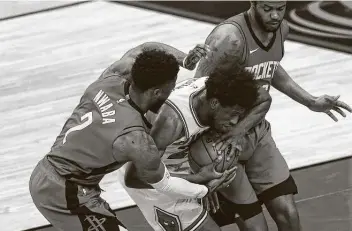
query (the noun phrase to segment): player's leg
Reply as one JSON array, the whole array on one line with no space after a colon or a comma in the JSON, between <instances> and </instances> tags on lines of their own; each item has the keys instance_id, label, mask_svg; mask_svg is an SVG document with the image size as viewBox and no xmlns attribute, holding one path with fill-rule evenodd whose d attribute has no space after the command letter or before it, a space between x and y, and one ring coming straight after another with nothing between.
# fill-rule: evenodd
<instances>
[{"instance_id":1,"label":"player's leg","mask_svg":"<svg viewBox=\"0 0 352 231\"><path fill-rule=\"evenodd\" d=\"M237 223L239 228L242 230L251 231L263 231L268 230L267 224L264 216L262 212L261 204L258 200L254 190L251 185L245 173L243 166L239 164L237 170L236 177L232 183L226 188L221 190L218 194L220 206L220 210L212 216L216 223L220 226L225 226L230 224Z\"/></svg>"},{"instance_id":2,"label":"player's leg","mask_svg":"<svg viewBox=\"0 0 352 231\"><path fill-rule=\"evenodd\" d=\"M288 166L285 160L278 149L271 135L269 122L267 123L267 132L259 142L252 157L246 162L246 173L261 202L265 204L269 212L276 223L279 230L292 231L300 230L300 224L298 212L292 196L297 193L297 187L293 179L290 174Z\"/></svg>"},{"instance_id":3,"label":"player's leg","mask_svg":"<svg viewBox=\"0 0 352 231\"><path fill-rule=\"evenodd\" d=\"M200 226L196 229L193 231L221 231L221 229L220 228L212 218L210 215L208 215ZM187 230L192 230L190 229L189 229Z\"/></svg>"},{"instance_id":4,"label":"player's leg","mask_svg":"<svg viewBox=\"0 0 352 231\"><path fill-rule=\"evenodd\" d=\"M37 166L32 173L29 185L31 195L34 203L43 216L52 224L55 229L60 230L67 230L84 231L93 230L100 227L99 230L114 231L119 230L120 223L113 212L105 201L100 196L100 191L92 188L83 189L75 184L70 183L55 173L52 167L44 158Z\"/></svg>"}]
</instances>

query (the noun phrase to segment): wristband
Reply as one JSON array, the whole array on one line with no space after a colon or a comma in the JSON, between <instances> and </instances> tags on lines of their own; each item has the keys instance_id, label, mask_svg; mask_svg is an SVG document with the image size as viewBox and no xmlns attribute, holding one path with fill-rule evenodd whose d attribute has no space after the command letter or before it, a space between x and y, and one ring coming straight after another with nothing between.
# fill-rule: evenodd
<instances>
[{"instance_id":1,"label":"wristband","mask_svg":"<svg viewBox=\"0 0 352 231\"><path fill-rule=\"evenodd\" d=\"M185 63L187 56L183 59L182 64L182 65L185 69L186 68L185 65Z\"/></svg>"}]
</instances>

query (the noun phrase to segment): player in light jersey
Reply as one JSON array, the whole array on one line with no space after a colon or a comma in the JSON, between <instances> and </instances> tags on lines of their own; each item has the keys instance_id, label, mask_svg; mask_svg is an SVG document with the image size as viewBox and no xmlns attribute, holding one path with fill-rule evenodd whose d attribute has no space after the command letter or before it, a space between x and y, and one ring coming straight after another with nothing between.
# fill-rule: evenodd
<instances>
[{"instance_id":1,"label":"player in light jersey","mask_svg":"<svg viewBox=\"0 0 352 231\"><path fill-rule=\"evenodd\" d=\"M250 78L248 78L251 74L243 69L238 68L233 71L225 73L215 72L208 78L204 77L199 79L188 79L178 84L158 114L151 130L151 134L156 143L161 155L163 155L162 159L171 173L177 176L191 174L188 162L187 149L184 148L210 127L220 132L226 132L233 126L244 113L248 109L252 107L258 95L256 83ZM153 229L157 231L167 231L171 230L175 231L190 230L220 230L208 216L206 209L196 199L182 200L176 200L162 194L152 189L135 189L141 186L135 184L139 181L133 175L133 169L128 169L126 176L126 185L124 186L130 197L134 200ZM238 78L248 77L243 81Z\"/></svg>"},{"instance_id":2,"label":"player in light jersey","mask_svg":"<svg viewBox=\"0 0 352 231\"><path fill-rule=\"evenodd\" d=\"M286 7L286 1L251 1L251 8L245 12L227 19L215 27L207 38L205 43L210 46L211 52L207 60L202 60L197 67L196 77L206 76L216 68L227 68L238 62L254 74L254 78L261 87L269 92L271 86L313 111L325 113L337 122L337 118L331 112L335 111L345 117L345 113L340 109L343 108L351 112L351 107L338 100L338 96L325 95L318 97L313 96L301 88L298 84L293 81L280 64L281 59L284 55L284 42L288 36L289 28L287 22L283 19ZM260 142L261 152L256 152L250 161L245 162L245 174L240 174L238 168L236 180L242 183L235 188L239 189L233 195L227 194L226 198L221 198L226 205L222 209L227 216L219 215L222 223L232 223L230 219L224 219L231 214L235 214L234 208L242 208L240 212L252 210L252 214L241 214L245 221L245 230L267 230L267 225L264 216L261 212L261 203L264 203L277 225L280 231L300 230L300 224L299 217L293 197L297 192L297 188L293 179L290 175L289 169L285 161L270 135ZM271 99L264 101L258 101L253 109L228 134L224 135L215 143L218 150L222 151L231 143L236 144L237 140L242 138L248 131L263 120L270 107ZM243 180L239 181L239 175L243 175Z\"/></svg>"},{"instance_id":3,"label":"player in light jersey","mask_svg":"<svg viewBox=\"0 0 352 231\"><path fill-rule=\"evenodd\" d=\"M69 231L74 230L119 230L119 222L107 203L100 196L101 191L98 184L106 174L118 169L127 162L131 162L136 166L138 175L142 181L151 184L155 189L168 195L183 198L201 198L221 184L229 177L229 173L222 174L211 172L198 177L205 179L205 185L194 184L178 177L170 177L169 173L161 160L153 139L148 134L151 125L143 115L149 110L157 112L169 95L174 87L179 69L178 63L174 56L163 51L153 50L142 51L136 58L131 70L132 84L116 75L101 78L91 84L84 93L79 103L64 125L50 151L37 165L31 175L29 186L33 201L41 213L56 229ZM209 179L215 179L208 183Z\"/></svg>"}]
</instances>

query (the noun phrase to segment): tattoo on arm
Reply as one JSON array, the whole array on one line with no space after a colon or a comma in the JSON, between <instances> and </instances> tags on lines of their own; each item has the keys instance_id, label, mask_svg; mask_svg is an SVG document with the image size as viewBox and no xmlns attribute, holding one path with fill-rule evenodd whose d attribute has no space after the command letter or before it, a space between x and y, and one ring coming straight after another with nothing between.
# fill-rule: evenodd
<instances>
[{"instance_id":1,"label":"tattoo on arm","mask_svg":"<svg viewBox=\"0 0 352 231\"><path fill-rule=\"evenodd\" d=\"M241 33L237 27L231 24L226 24L221 26L216 29L210 34L206 40L206 44L210 46L211 53L208 55L208 59L202 59L199 64L195 77L200 77L207 76L217 68L226 68L232 65L237 62L243 62L245 52L245 48L244 39Z\"/></svg>"},{"instance_id":2,"label":"tattoo on arm","mask_svg":"<svg viewBox=\"0 0 352 231\"><path fill-rule=\"evenodd\" d=\"M158 150L152 138L144 131L137 130L139 131L133 131L122 136L117 139L114 143L114 149L115 157L119 155L125 156L127 160L132 162L135 167L137 172L138 178L147 183L155 183L159 181L163 178L164 174L164 166L161 162Z\"/></svg>"}]
</instances>

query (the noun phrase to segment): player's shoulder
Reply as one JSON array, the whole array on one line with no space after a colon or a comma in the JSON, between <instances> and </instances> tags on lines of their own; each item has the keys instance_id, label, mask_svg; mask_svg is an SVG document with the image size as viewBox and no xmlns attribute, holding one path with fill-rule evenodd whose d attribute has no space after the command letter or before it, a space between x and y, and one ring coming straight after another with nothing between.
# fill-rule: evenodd
<instances>
[{"instance_id":1,"label":"player's shoulder","mask_svg":"<svg viewBox=\"0 0 352 231\"><path fill-rule=\"evenodd\" d=\"M245 38L243 34L243 33L239 27L233 24L229 23L224 23L219 25L211 32L211 33L208 37L206 43L209 44L222 44L225 42L236 47L243 46L245 43Z\"/></svg>"},{"instance_id":2,"label":"player's shoulder","mask_svg":"<svg viewBox=\"0 0 352 231\"><path fill-rule=\"evenodd\" d=\"M213 30L212 34L218 37L223 37L225 36L231 38L238 38L242 37L241 29L237 26L231 23L227 23L225 22L219 25Z\"/></svg>"},{"instance_id":3,"label":"player's shoulder","mask_svg":"<svg viewBox=\"0 0 352 231\"><path fill-rule=\"evenodd\" d=\"M152 139L146 131L141 129L136 129L124 134L117 137L114 142L114 148L115 152L122 154L123 153L128 154L128 153L132 154L132 153L136 152L136 150L144 149L150 144L148 143L153 144L153 141L149 139Z\"/></svg>"},{"instance_id":4,"label":"player's shoulder","mask_svg":"<svg viewBox=\"0 0 352 231\"><path fill-rule=\"evenodd\" d=\"M159 148L163 149L174 141L174 139L177 139L182 136L184 129L184 124L181 116L174 107L167 103L165 103L160 110L154 122L150 133L157 143ZM175 137L171 139L170 136ZM165 140L167 141L165 144Z\"/></svg>"},{"instance_id":5,"label":"player's shoulder","mask_svg":"<svg viewBox=\"0 0 352 231\"><path fill-rule=\"evenodd\" d=\"M98 89L106 89L113 88L118 92L122 91L123 94L124 86L127 81L125 78L121 78L119 74L107 71L104 71L102 75L96 80L93 82L87 87L85 92L88 92L93 91L93 92Z\"/></svg>"},{"instance_id":6,"label":"player's shoulder","mask_svg":"<svg viewBox=\"0 0 352 231\"><path fill-rule=\"evenodd\" d=\"M178 113L172 105L173 105L170 100L167 100L160 109L158 114L156 118L156 121L162 122L160 121L166 122L170 125L180 120Z\"/></svg>"},{"instance_id":7,"label":"player's shoulder","mask_svg":"<svg viewBox=\"0 0 352 231\"><path fill-rule=\"evenodd\" d=\"M284 40L286 40L288 36L289 32L289 26L287 20L283 19L280 28L281 26L281 31L283 39Z\"/></svg>"},{"instance_id":8,"label":"player's shoulder","mask_svg":"<svg viewBox=\"0 0 352 231\"><path fill-rule=\"evenodd\" d=\"M160 109L158 115L157 115L155 120L153 126L160 128L161 127L166 128L171 130L175 130L181 126L183 126L183 124L180 116L178 111L177 110L169 100L167 100Z\"/></svg>"}]
</instances>

